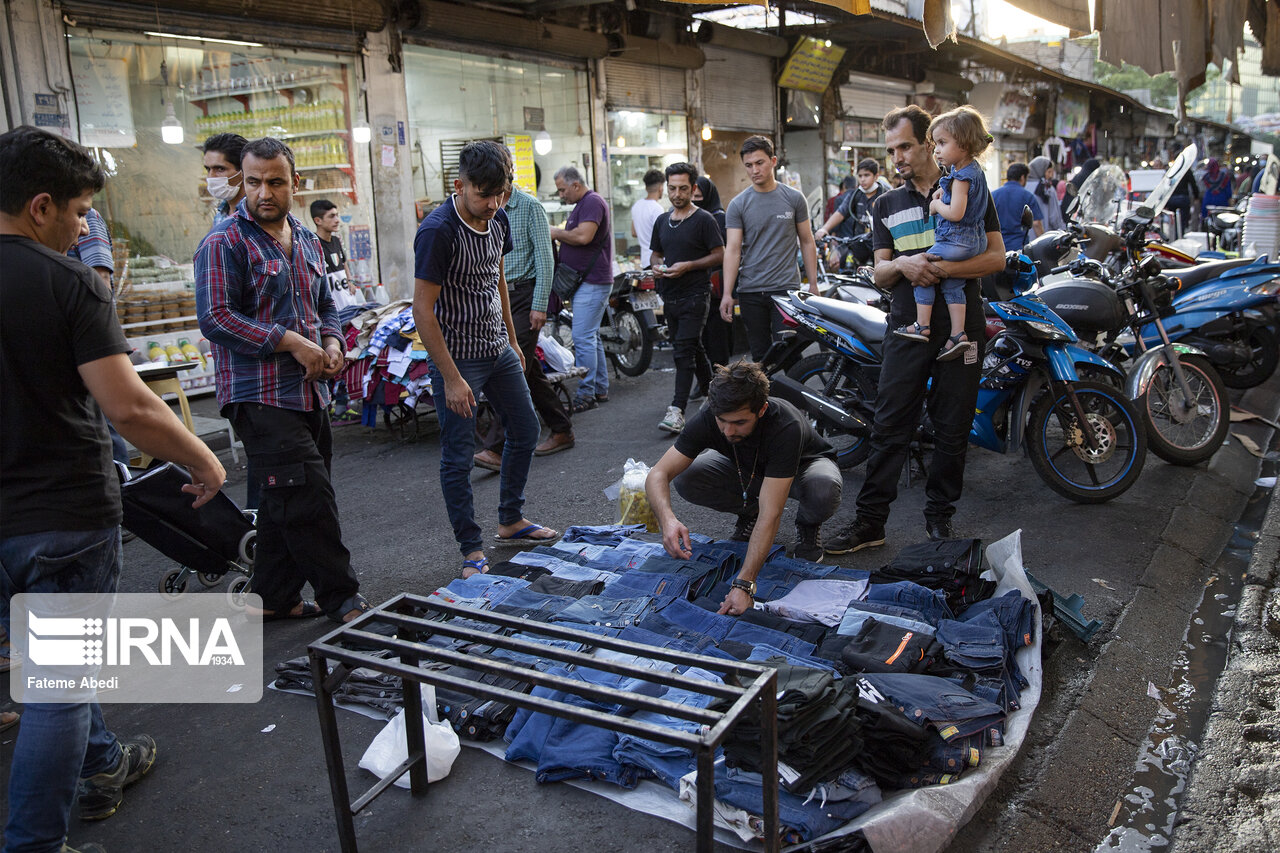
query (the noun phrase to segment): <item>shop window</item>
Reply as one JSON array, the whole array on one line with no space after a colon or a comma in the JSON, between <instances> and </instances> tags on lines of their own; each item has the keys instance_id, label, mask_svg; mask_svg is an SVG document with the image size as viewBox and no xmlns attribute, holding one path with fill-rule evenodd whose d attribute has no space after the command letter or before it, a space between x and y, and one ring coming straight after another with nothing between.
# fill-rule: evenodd
<instances>
[{"instance_id":1,"label":"shop window","mask_svg":"<svg viewBox=\"0 0 1280 853\"><path fill-rule=\"evenodd\" d=\"M620 263L627 266L639 259L640 243L632 234L631 207L646 195L643 177L650 169L664 170L667 165L688 160L686 116L677 114L621 110L608 112L607 118L611 195L615 248ZM660 202L664 208L669 207L664 189Z\"/></svg>"}]
</instances>

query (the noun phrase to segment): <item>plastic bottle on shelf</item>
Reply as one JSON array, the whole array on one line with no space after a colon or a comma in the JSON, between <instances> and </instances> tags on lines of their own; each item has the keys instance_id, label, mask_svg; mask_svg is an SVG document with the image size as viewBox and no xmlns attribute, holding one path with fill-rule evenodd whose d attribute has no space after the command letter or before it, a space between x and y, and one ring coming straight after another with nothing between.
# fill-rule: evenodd
<instances>
[{"instance_id":1,"label":"plastic bottle on shelf","mask_svg":"<svg viewBox=\"0 0 1280 853\"><path fill-rule=\"evenodd\" d=\"M177 343L180 350L185 356L187 361L199 363L203 367L207 366L203 356L197 347L190 343L188 339L180 339Z\"/></svg>"},{"instance_id":2,"label":"plastic bottle on shelf","mask_svg":"<svg viewBox=\"0 0 1280 853\"><path fill-rule=\"evenodd\" d=\"M147 346L148 358L150 362L161 364L169 364L169 359L165 349L157 341L150 341Z\"/></svg>"},{"instance_id":3,"label":"plastic bottle on shelf","mask_svg":"<svg viewBox=\"0 0 1280 853\"><path fill-rule=\"evenodd\" d=\"M169 343L164 346L164 348L170 364L177 364L186 363L188 359L179 346L175 343Z\"/></svg>"}]
</instances>

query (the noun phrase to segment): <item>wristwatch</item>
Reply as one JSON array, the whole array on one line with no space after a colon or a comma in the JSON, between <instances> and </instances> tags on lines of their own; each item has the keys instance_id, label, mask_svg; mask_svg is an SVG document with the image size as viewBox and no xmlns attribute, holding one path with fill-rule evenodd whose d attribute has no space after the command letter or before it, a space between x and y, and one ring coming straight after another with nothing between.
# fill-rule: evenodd
<instances>
[{"instance_id":1,"label":"wristwatch","mask_svg":"<svg viewBox=\"0 0 1280 853\"><path fill-rule=\"evenodd\" d=\"M731 586L733 588L742 590L754 599L757 589L756 582L745 580L739 578L732 581Z\"/></svg>"}]
</instances>

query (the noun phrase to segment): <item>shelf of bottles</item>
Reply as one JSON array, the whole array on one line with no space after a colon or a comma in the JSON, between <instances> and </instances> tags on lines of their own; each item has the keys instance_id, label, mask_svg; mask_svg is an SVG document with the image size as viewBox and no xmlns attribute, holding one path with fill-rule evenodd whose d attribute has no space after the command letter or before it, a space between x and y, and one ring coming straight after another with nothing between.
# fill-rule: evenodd
<instances>
[{"instance_id":1,"label":"shelf of bottles","mask_svg":"<svg viewBox=\"0 0 1280 853\"><path fill-rule=\"evenodd\" d=\"M301 138L347 133L342 103L334 99L314 103L274 106L251 110L237 110L211 114L197 118L195 123L198 137L202 141L210 136L221 133L236 133L250 139L270 135L285 139Z\"/></svg>"}]
</instances>

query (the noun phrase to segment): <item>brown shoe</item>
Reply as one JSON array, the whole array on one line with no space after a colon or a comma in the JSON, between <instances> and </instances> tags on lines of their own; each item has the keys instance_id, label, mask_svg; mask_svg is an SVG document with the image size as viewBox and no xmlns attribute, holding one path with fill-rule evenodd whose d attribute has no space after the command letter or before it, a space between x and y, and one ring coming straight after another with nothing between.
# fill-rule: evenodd
<instances>
[{"instance_id":1,"label":"brown shoe","mask_svg":"<svg viewBox=\"0 0 1280 853\"><path fill-rule=\"evenodd\" d=\"M501 469L501 456L487 449L474 454L473 460L476 467L499 473Z\"/></svg>"},{"instance_id":2,"label":"brown shoe","mask_svg":"<svg viewBox=\"0 0 1280 853\"><path fill-rule=\"evenodd\" d=\"M543 456L548 455L572 448L575 443L574 433L570 432L559 433L553 432L545 440L536 447L534 452L536 456Z\"/></svg>"}]
</instances>

